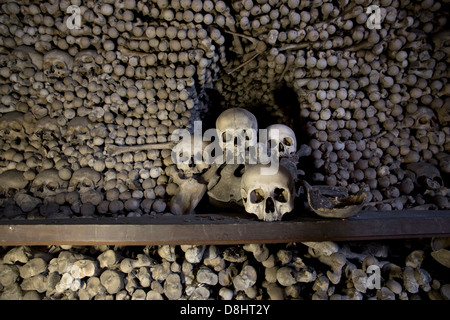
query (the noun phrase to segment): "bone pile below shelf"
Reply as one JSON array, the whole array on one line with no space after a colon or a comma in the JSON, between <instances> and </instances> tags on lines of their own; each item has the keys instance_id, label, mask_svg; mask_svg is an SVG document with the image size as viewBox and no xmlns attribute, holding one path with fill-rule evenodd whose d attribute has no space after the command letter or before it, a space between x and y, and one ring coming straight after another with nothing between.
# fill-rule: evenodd
<instances>
[{"instance_id":1,"label":"bone pile below shelf","mask_svg":"<svg viewBox=\"0 0 450 320\"><path fill-rule=\"evenodd\" d=\"M113 248L106 246L89 247L51 246L46 248L20 247L7 247L0 250L0 299L18 299L145 300L177 299L200 300L212 299L223 300L299 299L310 300L439 300L450 300L450 287L447 269L434 260L427 249L428 243L400 240L388 243L379 242L353 243L313 242L277 245L191 246L193 245ZM379 275L378 279L372 280L373 273Z\"/></svg>"},{"instance_id":2,"label":"bone pile below shelf","mask_svg":"<svg viewBox=\"0 0 450 320\"><path fill-rule=\"evenodd\" d=\"M308 171L312 183L346 187L352 195L368 186L368 206L376 211L416 207L449 209L448 176L450 172L449 85L449 42L447 1L371 0L343 1L258 0L232 1L167 0L147 1L124 0L84 1L53 0L45 2L27 0L22 2L2 1L0 8L0 216L8 218L64 218L99 214L136 216L169 212L168 204L178 187L170 175L173 167L169 149L127 152L113 156L104 151L111 145L132 146L153 143L166 143L174 129L192 127L193 121L203 119L230 107L247 107L257 115L268 113L274 122L288 124L312 148L313 169ZM369 29L367 7L372 4L379 5L381 12L381 29ZM80 7L81 29L68 29L69 5ZM280 102L280 86L296 94L295 101ZM416 163L428 163L418 168L408 167ZM220 101L211 103L217 94Z\"/></svg>"}]
</instances>

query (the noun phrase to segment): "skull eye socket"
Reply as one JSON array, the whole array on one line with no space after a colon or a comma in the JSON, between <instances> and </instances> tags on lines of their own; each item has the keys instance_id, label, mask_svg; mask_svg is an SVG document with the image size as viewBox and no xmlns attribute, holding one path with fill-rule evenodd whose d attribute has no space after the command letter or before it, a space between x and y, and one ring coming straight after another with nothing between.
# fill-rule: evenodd
<instances>
[{"instance_id":1,"label":"skull eye socket","mask_svg":"<svg viewBox=\"0 0 450 320\"><path fill-rule=\"evenodd\" d=\"M91 181L85 180L87 181L82 181L80 184L81 187L84 188L91 188L93 185Z\"/></svg>"},{"instance_id":2,"label":"skull eye socket","mask_svg":"<svg viewBox=\"0 0 450 320\"><path fill-rule=\"evenodd\" d=\"M293 144L293 139L289 137L285 137L283 140L283 144L287 146L292 146Z\"/></svg>"},{"instance_id":3,"label":"skull eye socket","mask_svg":"<svg viewBox=\"0 0 450 320\"><path fill-rule=\"evenodd\" d=\"M54 63L54 67L58 70L59 69L63 69L65 68L65 64L61 61L57 61Z\"/></svg>"},{"instance_id":4,"label":"skull eye socket","mask_svg":"<svg viewBox=\"0 0 450 320\"><path fill-rule=\"evenodd\" d=\"M428 122L428 118L426 117L420 117L418 122L421 124L427 124Z\"/></svg>"},{"instance_id":5,"label":"skull eye socket","mask_svg":"<svg viewBox=\"0 0 450 320\"><path fill-rule=\"evenodd\" d=\"M279 202L284 203L286 203L288 200L288 193L286 189L282 188L275 188L274 193L274 199Z\"/></svg>"},{"instance_id":6,"label":"skull eye socket","mask_svg":"<svg viewBox=\"0 0 450 320\"><path fill-rule=\"evenodd\" d=\"M48 190L53 192L57 190L57 185L52 183L48 183L46 186L47 190Z\"/></svg>"},{"instance_id":7,"label":"skull eye socket","mask_svg":"<svg viewBox=\"0 0 450 320\"><path fill-rule=\"evenodd\" d=\"M264 199L264 191L261 189L255 189L250 192L249 197L250 202L254 204L261 203Z\"/></svg>"}]
</instances>

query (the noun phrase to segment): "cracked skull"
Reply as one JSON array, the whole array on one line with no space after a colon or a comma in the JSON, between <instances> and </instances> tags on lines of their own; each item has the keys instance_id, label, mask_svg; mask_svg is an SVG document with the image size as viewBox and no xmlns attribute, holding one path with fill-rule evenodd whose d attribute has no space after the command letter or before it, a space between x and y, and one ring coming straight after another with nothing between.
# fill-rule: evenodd
<instances>
[{"instance_id":1,"label":"cracked skull","mask_svg":"<svg viewBox=\"0 0 450 320\"><path fill-rule=\"evenodd\" d=\"M248 168L242 177L241 184L241 194L245 209L249 213L255 214L260 220L269 221L274 221L281 220L283 215L293 210L295 197L294 194L295 189L293 179L288 170L280 166L275 174L269 175L262 175L260 170L268 165L257 164Z\"/></svg>"},{"instance_id":2,"label":"cracked skull","mask_svg":"<svg viewBox=\"0 0 450 320\"><path fill-rule=\"evenodd\" d=\"M66 190L67 186L67 182L63 180L59 177L57 169L47 169L37 174L31 185L30 191L36 196L41 198L45 198L56 195Z\"/></svg>"},{"instance_id":3,"label":"cracked skull","mask_svg":"<svg viewBox=\"0 0 450 320\"><path fill-rule=\"evenodd\" d=\"M230 108L220 114L216 121L216 127L219 144L226 156L226 162L230 164L232 159L237 161L232 163L244 164L248 162L250 154L250 146L256 146L258 125L256 117L250 112L241 108Z\"/></svg>"},{"instance_id":4,"label":"cracked skull","mask_svg":"<svg viewBox=\"0 0 450 320\"><path fill-rule=\"evenodd\" d=\"M267 127L267 139L268 143L273 143L273 145L278 145L278 151L280 157L288 157L294 155L297 149L297 143L294 131L289 127L283 124L274 124Z\"/></svg>"},{"instance_id":5,"label":"cracked skull","mask_svg":"<svg viewBox=\"0 0 450 320\"><path fill-rule=\"evenodd\" d=\"M48 52L44 55L44 59L43 63L44 73L48 78L63 78L67 76L72 72L74 61L73 57L69 54L63 51L57 49Z\"/></svg>"}]
</instances>

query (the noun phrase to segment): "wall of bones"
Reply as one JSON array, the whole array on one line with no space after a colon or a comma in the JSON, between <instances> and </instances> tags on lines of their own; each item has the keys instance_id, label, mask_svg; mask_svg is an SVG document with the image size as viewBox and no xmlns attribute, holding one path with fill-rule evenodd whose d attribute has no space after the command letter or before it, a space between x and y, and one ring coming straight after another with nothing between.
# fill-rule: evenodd
<instances>
[{"instance_id":1,"label":"wall of bones","mask_svg":"<svg viewBox=\"0 0 450 320\"><path fill-rule=\"evenodd\" d=\"M65 217L99 215L139 215L169 212L168 203L180 190L170 148L111 153L108 147L170 142L170 136L176 129L191 128L194 120L202 120L204 129L214 127L217 116L229 107L243 107L255 114L260 128L276 123L285 124L294 129L299 143L311 147L311 153L302 164L311 169L304 178L313 184L346 187L351 195L367 189L369 208L386 210L419 207L429 209L449 209L448 177L450 172L450 87L448 70L450 38L447 1L371 0L345 1L256 0L232 1L209 0L139 1L134 0L68 1L0 1L0 171L1 215L7 218Z\"/></svg>"},{"instance_id":2,"label":"wall of bones","mask_svg":"<svg viewBox=\"0 0 450 320\"><path fill-rule=\"evenodd\" d=\"M195 180L184 179L209 167L176 165L171 156L171 134L178 129L193 129L194 121L202 121L203 130L213 128L224 110L242 107L255 115L258 129L279 123L294 129L298 150L303 150L303 157L283 161L291 174L312 184L344 188L351 196L366 191L365 210L449 209L450 141L450 84L449 80L450 42L448 0L202 0L50 0L0 0L0 219L75 218L81 216L136 216L191 212L196 204L176 206L188 197L179 190L206 190ZM420 299L450 299L447 239L426 240L408 240L348 243L316 242L273 245L116 247L98 246L0 247L0 299ZM202 177L222 181L220 189L203 195L223 202L239 200L240 180L232 172L239 167L230 166ZM279 220L282 216L274 214L267 216L255 209L258 219ZM151 148L142 146L157 143L166 147ZM184 183L191 183L191 188L179 187ZM273 181L265 181L261 191ZM221 194L224 189L235 193Z\"/></svg>"},{"instance_id":3,"label":"wall of bones","mask_svg":"<svg viewBox=\"0 0 450 320\"><path fill-rule=\"evenodd\" d=\"M279 300L284 299L317 300L450 300L449 265L443 266L434 259L439 251L433 251L446 244L437 239L433 242L418 239L352 243L312 242L283 244L215 246L168 245L139 247L78 246L16 247L0 248L0 299L17 299L150 300L204 300L208 299L227 300ZM269 308L269 315L275 314L274 305Z\"/></svg>"}]
</instances>

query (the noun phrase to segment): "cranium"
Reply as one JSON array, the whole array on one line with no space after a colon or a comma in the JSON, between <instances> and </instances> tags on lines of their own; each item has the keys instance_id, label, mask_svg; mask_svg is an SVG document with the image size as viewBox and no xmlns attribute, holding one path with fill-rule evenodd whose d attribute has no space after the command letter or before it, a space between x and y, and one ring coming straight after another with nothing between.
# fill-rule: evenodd
<instances>
[{"instance_id":1,"label":"cranium","mask_svg":"<svg viewBox=\"0 0 450 320\"><path fill-rule=\"evenodd\" d=\"M185 177L191 177L196 174L199 174L203 172L208 168L211 163L208 155L205 159L203 152L209 142L203 141L198 141L198 147L195 141L195 136L190 136L183 139L173 148L172 153L172 157L173 161L178 169L181 170Z\"/></svg>"},{"instance_id":2,"label":"cranium","mask_svg":"<svg viewBox=\"0 0 450 320\"><path fill-rule=\"evenodd\" d=\"M44 55L43 62L44 73L47 77L52 78L64 78L72 72L74 61L73 57L69 54L63 51L55 49L48 52Z\"/></svg>"},{"instance_id":3,"label":"cranium","mask_svg":"<svg viewBox=\"0 0 450 320\"><path fill-rule=\"evenodd\" d=\"M82 117L75 117L67 123L67 127L65 133L64 131L64 136L68 142L78 144L82 144L86 140L90 139L90 129L92 129L92 122L86 116Z\"/></svg>"},{"instance_id":4,"label":"cranium","mask_svg":"<svg viewBox=\"0 0 450 320\"><path fill-rule=\"evenodd\" d=\"M248 168L242 177L241 184L241 194L245 209L249 213L255 214L260 220L269 221L274 221L281 220L283 215L293 210L295 197L295 188L293 179L288 170L280 166L275 174L269 175L262 175L260 170L269 165L258 164Z\"/></svg>"},{"instance_id":5,"label":"cranium","mask_svg":"<svg viewBox=\"0 0 450 320\"><path fill-rule=\"evenodd\" d=\"M442 51L446 54L447 58L447 63L450 56L450 30L445 29L445 30L439 32L434 34L432 37L433 42L434 42L436 52L438 50Z\"/></svg>"},{"instance_id":6,"label":"cranium","mask_svg":"<svg viewBox=\"0 0 450 320\"><path fill-rule=\"evenodd\" d=\"M70 192L77 190L81 193L83 193L87 191L92 190L99 186L101 181L101 177L100 173L89 167L85 167L75 171L72 176L69 183L68 190Z\"/></svg>"},{"instance_id":7,"label":"cranium","mask_svg":"<svg viewBox=\"0 0 450 320\"><path fill-rule=\"evenodd\" d=\"M414 124L410 127L413 129L420 129L429 130L435 127L437 118L433 110L427 107L420 107L415 113L410 116L415 120Z\"/></svg>"},{"instance_id":8,"label":"cranium","mask_svg":"<svg viewBox=\"0 0 450 320\"><path fill-rule=\"evenodd\" d=\"M86 76L96 74L100 74L102 69L97 62L100 56L96 51L92 50L83 50L75 55L73 72Z\"/></svg>"},{"instance_id":9,"label":"cranium","mask_svg":"<svg viewBox=\"0 0 450 320\"><path fill-rule=\"evenodd\" d=\"M41 198L45 198L56 195L64 191L67 187L67 182L63 180L59 177L57 169L47 169L37 174L31 185L30 191L36 196Z\"/></svg>"},{"instance_id":10,"label":"cranium","mask_svg":"<svg viewBox=\"0 0 450 320\"><path fill-rule=\"evenodd\" d=\"M418 163L411 163L406 166L407 169L413 171L416 175L416 180L418 184L429 189L438 189L444 186L442 176L441 178L440 172L435 166L429 163L425 162L420 162Z\"/></svg>"},{"instance_id":11,"label":"cranium","mask_svg":"<svg viewBox=\"0 0 450 320\"><path fill-rule=\"evenodd\" d=\"M43 66L43 56L32 47L26 46L19 46L13 50L10 55L9 60L8 66L12 72L20 72L27 68L32 68L36 70L42 70Z\"/></svg>"},{"instance_id":12,"label":"cranium","mask_svg":"<svg viewBox=\"0 0 450 320\"><path fill-rule=\"evenodd\" d=\"M25 143L27 135L32 133L34 129L34 124L25 120L23 113L17 111L13 111L8 113L4 114L0 117L0 136L5 140L11 142L13 146L17 149L21 149Z\"/></svg>"},{"instance_id":13,"label":"cranium","mask_svg":"<svg viewBox=\"0 0 450 320\"><path fill-rule=\"evenodd\" d=\"M0 194L9 197L13 196L17 191L23 190L27 186L29 181L26 180L22 172L14 169L15 170L9 170L4 172L0 174Z\"/></svg>"},{"instance_id":14,"label":"cranium","mask_svg":"<svg viewBox=\"0 0 450 320\"><path fill-rule=\"evenodd\" d=\"M248 163L250 146L256 146L258 125L256 117L250 111L240 108L231 108L222 112L216 120L216 127L219 144L226 156L226 162L229 163L236 158L236 163L241 164Z\"/></svg>"},{"instance_id":15,"label":"cranium","mask_svg":"<svg viewBox=\"0 0 450 320\"><path fill-rule=\"evenodd\" d=\"M267 127L267 141L273 143L278 146L279 157L288 157L294 155L297 150L297 143L294 131L289 127L283 124L274 124Z\"/></svg>"},{"instance_id":16,"label":"cranium","mask_svg":"<svg viewBox=\"0 0 450 320\"><path fill-rule=\"evenodd\" d=\"M36 122L34 133L34 137L37 138L42 141L43 140L50 141L56 139L54 138L58 139L61 135L61 133L60 126L57 124L56 119L51 118L48 116L45 117L40 119Z\"/></svg>"}]
</instances>

